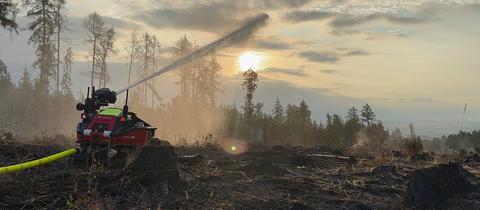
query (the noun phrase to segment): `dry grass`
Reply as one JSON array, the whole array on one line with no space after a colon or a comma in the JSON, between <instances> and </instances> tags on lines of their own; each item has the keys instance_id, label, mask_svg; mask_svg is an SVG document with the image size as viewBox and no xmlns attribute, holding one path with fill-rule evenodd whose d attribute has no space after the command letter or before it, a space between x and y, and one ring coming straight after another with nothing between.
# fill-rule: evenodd
<instances>
[{"instance_id":1,"label":"dry grass","mask_svg":"<svg viewBox=\"0 0 480 210\"><path fill-rule=\"evenodd\" d=\"M409 156L411 156L422 153L423 151L423 145L420 139L407 139L405 141L402 149L403 153Z\"/></svg>"},{"instance_id":2,"label":"dry grass","mask_svg":"<svg viewBox=\"0 0 480 210\"><path fill-rule=\"evenodd\" d=\"M390 151L384 151L377 153L377 154L372 161L372 163L374 166L389 165L394 165L395 161L395 157L393 155Z\"/></svg>"}]
</instances>

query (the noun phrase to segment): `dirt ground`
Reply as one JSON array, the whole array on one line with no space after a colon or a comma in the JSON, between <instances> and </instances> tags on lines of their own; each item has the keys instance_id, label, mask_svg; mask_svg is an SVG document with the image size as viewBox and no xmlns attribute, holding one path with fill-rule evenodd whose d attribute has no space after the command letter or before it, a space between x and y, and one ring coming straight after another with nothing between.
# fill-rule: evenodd
<instances>
[{"instance_id":1,"label":"dirt ground","mask_svg":"<svg viewBox=\"0 0 480 210\"><path fill-rule=\"evenodd\" d=\"M459 186L458 183L469 185L447 195L441 189L433 197L427 193L430 185L437 189L434 183L428 183L435 173L444 174L443 169L435 166L436 160L410 160L400 157L395 157L366 159L342 156L322 147L310 149L299 147L266 147L254 146L242 154L233 155L219 149L196 147L177 147L179 176L186 182L183 190L164 190L160 193L155 193L121 171L106 170L100 167L82 169L73 166L68 159L25 171L10 174L0 175L0 209L360 209L404 209L425 208L440 209L463 205L463 209L480 207L480 196L478 188L478 179L480 167L480 158L472 157L461 162L459 168L449 167L452 172L446 183L453 176L458 176L458 181L451 186ZM27 161L53 154L63 150L65 146L48 146L0 141L0 166ZM421 187L427 194L418 193ZM431 201L419 196L430 196ZM419 180L423 177L427 177L427 181ZM437 197L446 202L439 203ZM434 179L442 179L441 175Z\"/></svg>"}]
</instances>

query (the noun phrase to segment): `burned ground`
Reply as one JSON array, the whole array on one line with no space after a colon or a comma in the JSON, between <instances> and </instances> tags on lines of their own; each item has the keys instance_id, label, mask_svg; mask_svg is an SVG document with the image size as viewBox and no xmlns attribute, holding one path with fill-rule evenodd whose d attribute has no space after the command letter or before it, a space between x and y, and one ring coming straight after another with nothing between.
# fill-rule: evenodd
<instances>
[{"instance_id":1,"label":"burned ground","mask_svg":"<svg viewBox=\"0 0 480 210\"><path fill-rule=\"evenodd\" d=\"M141 209L161 207L163 209L388 209L419 208L447 208L457 206L465 208L478 208L480 201L478 190L478 175L479 163L473 156L460 164L437 166L431 161L420 161L393 157L388 161L347 157L320 148L314 149L305 149L301 147L262 147L258 146L241 155L230 155L221 150L195 147L177 147L179 176L185 181L182 190L169 189L165 186L159 191L154 193L148 188L141 185L137 179L122 171L107 170L98 167L88 168L78 168L73 166L69 160L64 160L22 172L0 175L0 209ZM47 146L9 142L2 142L0 146L0 162L2 166L34 159L58 152L65 148L58 146ZM445 192L450 184L456 185L456 191ZM437 194L432 194L428 187L438 189ZM435 183L437 182L447 188L439 188ZM440 198L442 202L436 203Z\"/></svg>"}]
</instances>

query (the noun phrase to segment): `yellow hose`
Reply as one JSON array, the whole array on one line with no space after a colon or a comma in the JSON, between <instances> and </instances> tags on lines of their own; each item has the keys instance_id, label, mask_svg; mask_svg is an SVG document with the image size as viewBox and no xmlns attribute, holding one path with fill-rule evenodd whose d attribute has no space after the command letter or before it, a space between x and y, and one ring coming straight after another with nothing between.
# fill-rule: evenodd
<instances>
[{"instance_id":1,"label":"yellow hose","mask_svg":"<svg viewBox=\"0 0 480 210\"><path fill-rule=\"evenodd\" d=\"M23 163L2 167L0 167L0 174L7 173L24 170L27 169L38 166L42 165L61 159L75 154L78 153L78 149L74 148L75 149L70 149L50 156L35 160Z\"/></svg>"}]
</instances>

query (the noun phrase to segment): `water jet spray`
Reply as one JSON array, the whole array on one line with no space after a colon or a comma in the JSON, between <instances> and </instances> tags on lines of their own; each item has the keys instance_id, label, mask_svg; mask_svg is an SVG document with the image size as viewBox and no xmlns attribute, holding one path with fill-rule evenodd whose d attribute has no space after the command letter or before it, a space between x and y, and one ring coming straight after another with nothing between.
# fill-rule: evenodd
<instances>
[{"instance_id":1,"label":"water jet spray","mask_svg":"<svg viewBox=\"0 0 480 210\"><path fill-rule=\"evenodd\" d=\"M158 76L162 74L187 64L199 58L206 56L223 48L228 47L234 44L245 40L249 38L258 27L264 25L269 16L264 13L259 15L246 23L245 25L238 29L215 41L195 51L184 57L161 69L151 74L140 80L135 82L120 90L116 91L117 94L120 94L124 92L128 89L132 88L142 83Z\"/></svg>"}]
</instances>

